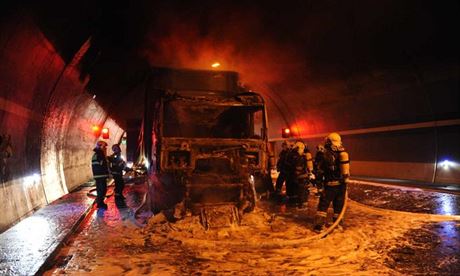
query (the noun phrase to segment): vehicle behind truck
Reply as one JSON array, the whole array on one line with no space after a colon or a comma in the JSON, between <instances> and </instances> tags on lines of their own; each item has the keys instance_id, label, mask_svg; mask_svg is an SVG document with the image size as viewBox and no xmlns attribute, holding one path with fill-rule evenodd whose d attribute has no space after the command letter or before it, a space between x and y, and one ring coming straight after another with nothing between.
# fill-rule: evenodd
<instances>
[{"instance_id":1,"label":"vehicle behind truck","mask_svg":"<svg viewBox=\"0 0 460 276\"><path fill-rule=\"evenodd\" d=\"M152 121L152 164L155 176L160 186L157 190L156 201L160 209L180 206L183 213L188 210L195 214L200 214L204 227L211 227L239 221L242 214L254 210L258 193L266 193L272 189L269 164L270 158L267 136L267 120L265 103L261 95L238 86L238 74L234 72L160 68L155 68L149 86L152 95L157 95L150 102L153 111L148 116Z\"/></svg>"}]
</instances>

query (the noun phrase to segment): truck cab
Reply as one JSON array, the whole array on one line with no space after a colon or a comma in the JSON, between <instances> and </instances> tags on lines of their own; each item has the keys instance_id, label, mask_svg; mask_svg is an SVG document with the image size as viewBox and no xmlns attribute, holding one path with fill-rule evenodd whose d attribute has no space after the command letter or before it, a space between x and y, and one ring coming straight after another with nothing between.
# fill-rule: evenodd
<instances>
[{"instance_id":1,"label":"truck cab","mask_svg":"<svg viewBox=\"0 0 460 276\"><path fill-rule=\"evenodd\" d=\"M268 145L266 108L263 98L257 93L246 90L238 85L237 73L226 71L215 71L171 69L156 76L157 80L153 84L157 96L153 102L156 112L151 116L153 120L152 135L152 162L158 179L169 196L173 197L171 204L183 203L185 208L195 213L218 206L229 206L241 214L252 210L255 206L257 192L264 192L272 187L269 175L269 159L270 155Z\"/></svg>"}]
</instances>

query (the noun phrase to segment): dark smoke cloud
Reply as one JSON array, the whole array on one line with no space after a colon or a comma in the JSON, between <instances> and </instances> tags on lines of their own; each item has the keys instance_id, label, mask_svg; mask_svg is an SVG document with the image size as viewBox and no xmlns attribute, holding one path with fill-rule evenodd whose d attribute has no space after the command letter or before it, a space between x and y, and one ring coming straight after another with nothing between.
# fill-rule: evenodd
<instances>
[{"instance_id":1,"label":"dark smoke cloud","mask_svg":"<svg viewBox=\"0 0 460 276\"><path fill-rule=\"evenodd\" d=\"M285 42L273 41L272 35L264 26L260 16L257 12L252 10L235 10L227 15L221 10L215 10L206 15L177 14L166 12L159 15L157 23L147 37L143 52L152 66L165 66L182 67L198 69L211 69L211 64L218 61L221 65L220 70L232 70L240 72L242 81L251 86L260 86L266 83L274 84L281 83L293 72L305 71L304 60L296 56L297 48L293 45Z\"/></svg>"},{"instance_id":2,"label":"dark smoke cloud","mask_svg":"<svg viewBox=\"0 0 460 276\"><path fill-rule=\"evenodd\" d=\"M421 63L445 62L458 59L457 43L453 43L450 34L459 21L453 16L459 5L452 1L446 2L450 9L434 2L385 0L377 2L361 1L315 1L301 0L271 3L267 1L201 1L197 3L186 3L179 1L163 1L153 8L152 17L155 21L150 27L141 51L152 66L166 66L202 69L211 69L211 64L217 61L223 65L219 69L239 71L243 83L263 94L268 101L271 118L276 120L277 128L283 125L297 124L304 134L317 132L326 129L329 123L320 110L331 105L340 105L341 98L350 98L366 93L365 87L383 71L392 71L407 67L409 58Z\"/></svg>"}]
</instances>

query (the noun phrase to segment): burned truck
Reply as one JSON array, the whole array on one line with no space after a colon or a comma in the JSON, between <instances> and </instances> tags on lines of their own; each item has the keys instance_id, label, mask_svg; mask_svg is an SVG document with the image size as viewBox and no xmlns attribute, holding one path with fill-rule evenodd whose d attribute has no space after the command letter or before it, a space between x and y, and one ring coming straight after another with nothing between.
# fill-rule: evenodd
<instances>
[{"instance_id":1,"label":"burned truck","mask_svg":"<svg viewBox=\"0 0 460 276\"><path fill-rule=\"evenodd\" d=\"M228 71L214 71L160 68L154 68L149 88L149 95L155 95L153 100L149 101L154 113L147 116L152 119L151 155L152 165L157 182L155 201L159 208L169 208L173 205L183 206L183 211L187 210L205 217L211 212L231 212L237 221L242 213L254 210L258 193L267 193L273 188L269 173L270 154L267 136L267 115L263 97L238 85L238 73Z\"/></svg>"}]
</instances>

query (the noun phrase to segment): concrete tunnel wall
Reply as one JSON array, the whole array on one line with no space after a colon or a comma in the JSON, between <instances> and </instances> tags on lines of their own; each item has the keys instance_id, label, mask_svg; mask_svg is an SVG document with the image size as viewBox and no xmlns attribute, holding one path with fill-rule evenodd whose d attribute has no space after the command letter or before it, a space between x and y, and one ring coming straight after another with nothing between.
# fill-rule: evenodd
<instances>
[{"instance_id":1,"label":"concrete tunnel wall","mask_svg":"<svg viewBox=\"0 0 460 276\"><path fill-rule=\"evenodd\" d=\"M460 118L460 85L458 65L449 66L445 65L413 68L409 63L405 68L395 68L372 72L367 75L355 76L352 81L334 81L312 84L310 88L294 93L284 92L282 98L273 93L269 96L277 101L275 105L273 100L268 101L270 120L271 137L276 137L271 141L277 141L276 147L279 152L281 128L288 126L299 129L292 141L299 139L306 141L310 149L314 154L316 145L322 144L326 135L331 132L339 132L352 160L351 173L355 176L365 176L383 178L404 179L439 183L460 184ZM452 162L449 168L445 167L444 159Z\"/></svg>"},{"instance_id":2,"label":"concrete tunnel wall","mask_svg":"<svg viewBox=\"0 0 460 276\"><path fill-rule=\"evenodd\" d=\"M44 36L31 19L25 16L12 19L0 27L0 122L1 143L0 148L1 181L0 192L0 233L32 211L41 207L64 195L87 181L92 177L90 161L96 140L90 128L94 123L110 128L109 145L120 140L124 130L120 128L85 90L85 82L80 81L76 63L65 64L52 45Z\"/></svg>"}]
</instances>

